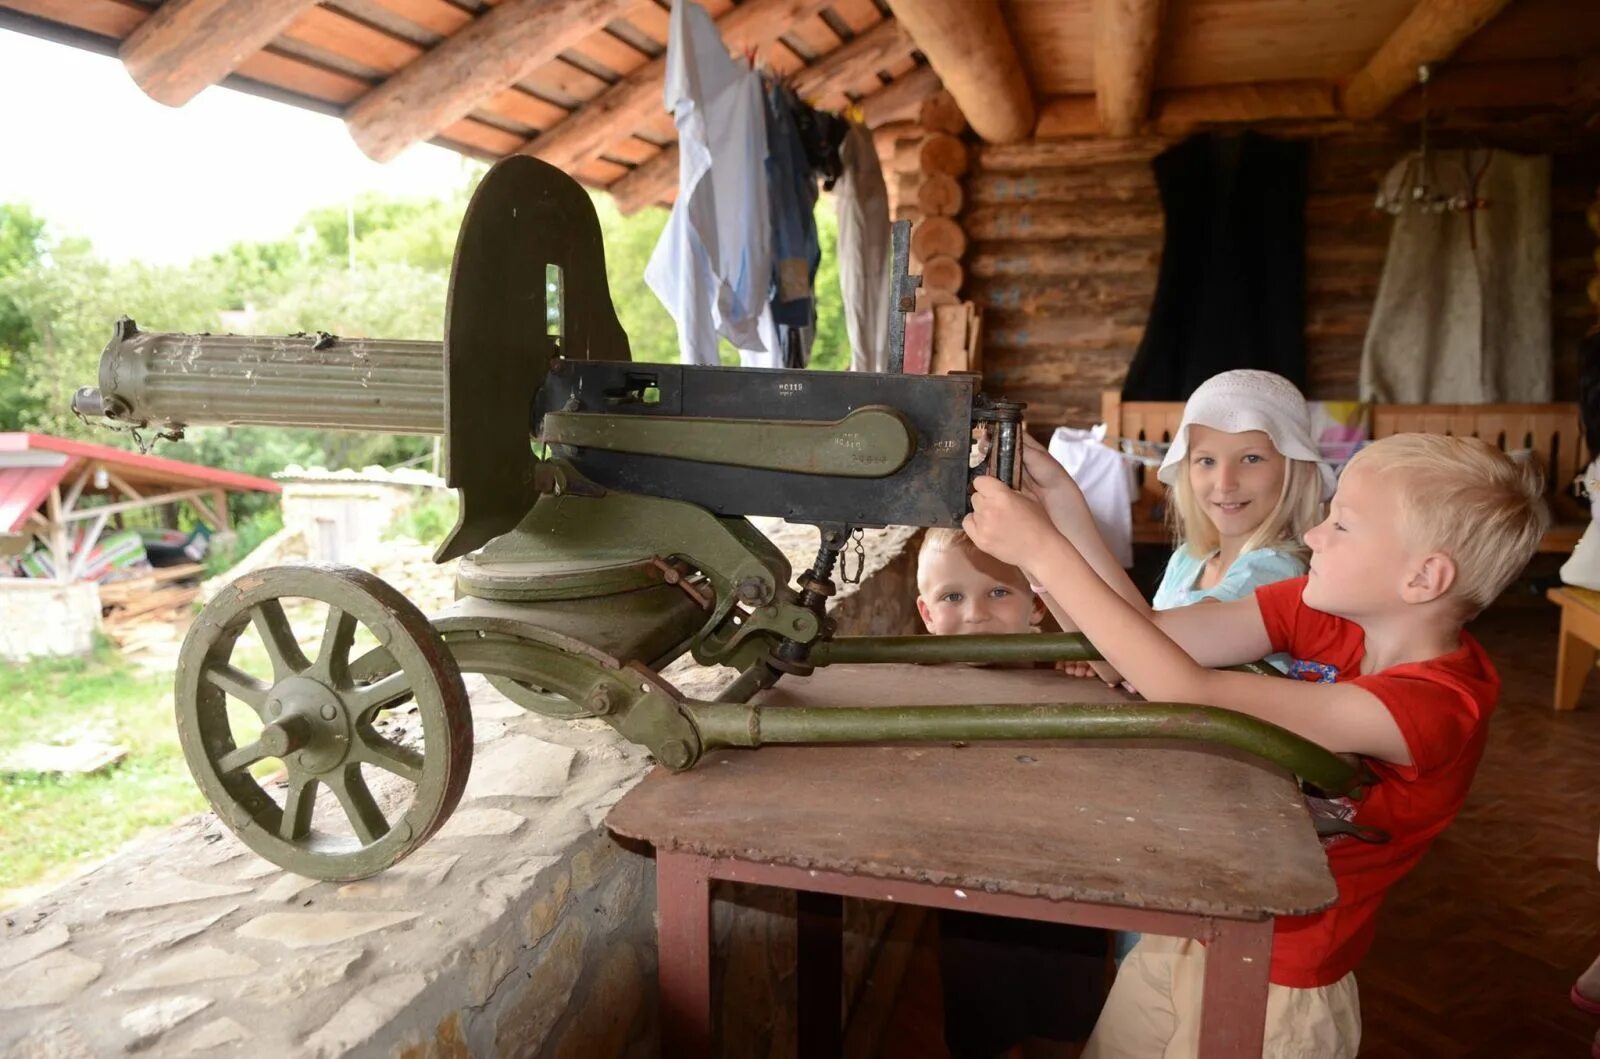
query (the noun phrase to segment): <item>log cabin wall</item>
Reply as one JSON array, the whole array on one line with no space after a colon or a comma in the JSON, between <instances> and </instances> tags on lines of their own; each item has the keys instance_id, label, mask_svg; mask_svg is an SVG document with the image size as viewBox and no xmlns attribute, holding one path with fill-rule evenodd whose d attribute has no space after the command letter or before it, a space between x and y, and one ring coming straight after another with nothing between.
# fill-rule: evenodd
<instances>
[{"instance_id":1,"label":"log cabin wall","mask_svg":"<svg viewBox=\"0 0 1600 1059\"><path fill-rule=\"evenodd\" d=\"M1141 337L1153 298L1162 242L1162 210L1148 162L1164 140L1038 140L975 148L965 182L962 226L968 237L965 295L984 310L984 389L1028 403L1034 426L1086 425L1098 419L1101 391L1120 386ZM1417 141L1411 129L1375 129L1313 139L1307 209L1307 321L1308 397L1326 399L1354 398L1364 338L1387 247L1392 218L1372 206L1378 179ZM1600 179L1600 150L1552 151L1552 302L1556 400L1577 399L1577 343L1596 317L1584 291L1596 271L1595 238L1584 217Z\"/></svg>"}]
</instances>

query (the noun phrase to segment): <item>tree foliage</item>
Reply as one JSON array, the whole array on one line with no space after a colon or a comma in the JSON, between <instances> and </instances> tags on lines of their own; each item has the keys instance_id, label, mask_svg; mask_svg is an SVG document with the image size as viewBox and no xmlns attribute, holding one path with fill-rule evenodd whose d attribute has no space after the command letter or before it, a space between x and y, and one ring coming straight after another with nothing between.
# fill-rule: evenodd
<instances>
[{"instance_id":1,"label":"tree foliage","mask_svg":"<svg viewBox=\"0 0 1600 1059\"><path fill-rule=\"evenodd\" d=\"M108 263L84 239L55 239L46 220L25 206L0 204L0 430L27 429L127 446L132 441L78 421L69 410L70 395L80 386L97 383L99 356L119 315L132 316L144 330L202 332L234 329L262 334L321 330L345 336L441 340L451 256L476 173L455 194L439 199L402 199L371 194L310 211L295 230L276 240L240 242L184 266ZM336 467L392 464L424 455L431 439L303 430L201 428L161 450L167 456L264 475L291 463ZM642 281L646 264L668 216L655 209L624 219L605 195L594 196L606 247L610 293L637 361L675 362L678 354L674 321ZM847 368L850 355L839 296L833 204L825 198L816 211L824 255L817 279L818 321L812 368ZM738 363L732 349L724 349L724 362Z\"/></svg>"}]
</instances>

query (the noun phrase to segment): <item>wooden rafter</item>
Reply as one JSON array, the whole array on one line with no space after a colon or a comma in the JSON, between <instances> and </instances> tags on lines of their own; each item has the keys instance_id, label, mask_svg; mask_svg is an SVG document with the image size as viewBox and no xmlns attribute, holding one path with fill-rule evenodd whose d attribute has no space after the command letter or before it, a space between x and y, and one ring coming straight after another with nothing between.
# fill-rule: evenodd
<instances>
[{"instance_id":1,"label":"wooden rafter","mask_svg":"<svg viewBox=\"0 0 1600 1059\"><path fill-rule=\"evenodd\" d=\"M978 136L993 143L1010 143L1030 136L1035 124L1035 106L1021 60L997 0L890 0L889 6L952 95Z\"/></svg>"},{"instance_id":2,"label":"wooden rafter","mask_svg":"<svg viewBox=\"0 0 1600 1059\"><path fill-rule=\"evenodd\" d=\"M168 106L181 106L205 88L222 80L277 36L316 0L166 0L124 40L119 49L120 58L136 84L151 97Z\"/></svg>"},{"instance_id":3,"label":"wooden rafter","mask_svg":"<svg viewBox=\"0 0 1600 1059\"><path fill-rule=\"evenodd\" d=\"M1121 137L1133 135L1147 118L1154 83L1163 0L1095 0L1093 12L1094 37L1093 50L1095 96L1101 124L1109 135Z\"/></svg>"},{"instance_id":4,"label":"wooden rafter","mask_svg":"<svg viewBox=\"0 0 1600 1059\"><path fill-rule=\"evenodd\" d=\"M902 75L883 88L863 98L860 103L864 123L872 129L916 116L922 102L943 88L942 83L930 66L920 66Z\"/></svg>"},{"instance_id":5,"label":"wooden rafter","mask_svg":"<svg viewBox=\"0 0 1600 1059\"><path fill-rule=\"evenodd\" d=\"M600 157L611 143L629 135L646 122L652 113L664 109L663 94L665 55L643 65L574 112L566 120L525 143L520 150L570 172ZM828 6L828 0L747 0L718 19L716 24L725 44L734 52L765 46L777 40L792 24L815 16Z\"/></svg>"},{"instance_id":6,"label":"wooden rafter","mask_svg":"<svg viewBox=\"0 0 1600 1059\"><path fill-rule=\"evenodd\" d=\"M1341 97L1342 110L1348 118L1365 121L1379 115L1417 83L1418 67L1440 62L1453 54L1462 43L1503 9L1510 0L1418 0L1417 5L1346 85Z\"/></svg>"},{"instance_id":7,"label":"wooden rafter","mask_svg":"<svg viewBox=\"0 0 1600 1059\"><path fill-rule=\"evenodd\" d=\"M480 102L506 89L632 6L637 0L504 0L356 101L346 113L346 122L355 141L368 156L386 162L410 145L430 138L469 114Z\"/></svg>"},{"instance_id":8,"label":"wooden rafter","mask_svg":"<svg viewBox=\"0 0 1600 1059\"><path fill-rule=\"evenodd\" d=\"M210 489L200 488L163 493L60 514L54 519L58 524L95 518L100 516L187 500L193 503L196 498L205 496Z\"/></svg>"},{"instance_id":9,"label":"wooden rafter","mask_svg":"<svg viewBox=\"0 0 1600 1059\"><path fill-rule=\"evenodd\" d=\"M679 163L679 150L673 143L608 188L619 211L625 215L630 215L663 199L678 179Z\"/></svg>"},{"instance_id":10,"label":"wooden rafter","mask_svg":"<svg viewBox=\"0 0 1600 1059\"><path fill-rule=\"evenodd\" d=\"M796 91L803 99L817 99L844 86L858 82L910 53L913 45L895 19L886 19L856 37L849 42L823 55L814 63L795 74L792 80Z\"/></svg>"}]
</instances>

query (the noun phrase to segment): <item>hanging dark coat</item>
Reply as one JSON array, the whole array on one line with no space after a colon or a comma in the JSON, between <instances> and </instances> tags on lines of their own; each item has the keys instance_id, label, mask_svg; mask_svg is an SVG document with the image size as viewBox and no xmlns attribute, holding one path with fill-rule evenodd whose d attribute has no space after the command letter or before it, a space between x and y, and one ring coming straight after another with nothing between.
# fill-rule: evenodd
<instances>
[{"instance_id":1,"label":"hanging dark coat","mask_svg":"<svg viewBox=\"0 0 1600 1059\"><path fill-rule=\"evenodd\" d=\"M1305 389L1305 212L1308 146L1249 133L1235 136L1199 134L1163 152L1152 161L1165 215L1165 238L1155 298L1148 324L1123 387L1123 400L1184 400L1205 379L1232 368L1273 370Z\"/></svg>"}]
</instances>

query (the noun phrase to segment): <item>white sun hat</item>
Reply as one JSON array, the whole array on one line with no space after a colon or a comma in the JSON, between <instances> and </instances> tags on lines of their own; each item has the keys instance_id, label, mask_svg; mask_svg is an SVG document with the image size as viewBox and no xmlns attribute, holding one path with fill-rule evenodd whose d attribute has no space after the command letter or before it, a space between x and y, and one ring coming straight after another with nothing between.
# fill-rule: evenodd
<instances>
[{"instance_id":1,"label":"white sun hat","mask_svg":"<svg viewBox=\"0 0 1600 1059\"><path fill-rule=\"evenodd\" d=\"M1196 424L1231 434L1257 430L1267 433L1277 451L1286 457L1316 463L1322 476L1324 500L1332 495L1336 482L1333 470L1323 459L1311 434L1310 415L1306 400L1297 387L1286 378L1268 371L1241 369L1217 374L1200 385L1186 401L1182 418L1158 471L1158 480L1172 487L1186 462L1189 426Z\"/></svg>"}]
</instances>

